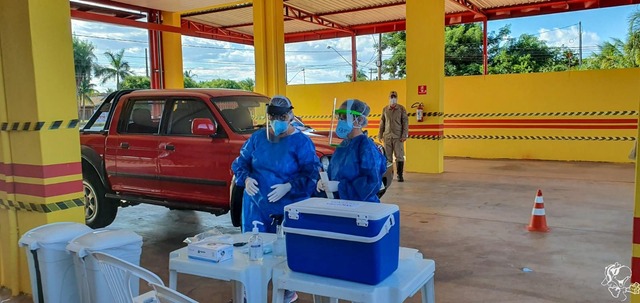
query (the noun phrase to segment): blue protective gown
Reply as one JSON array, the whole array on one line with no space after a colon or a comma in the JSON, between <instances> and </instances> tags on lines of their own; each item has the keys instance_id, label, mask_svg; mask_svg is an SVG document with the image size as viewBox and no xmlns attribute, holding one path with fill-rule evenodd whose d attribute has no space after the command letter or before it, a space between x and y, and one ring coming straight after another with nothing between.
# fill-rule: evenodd
<instances>
[{"instance_id":1,"label":"blue protective gown","mask_svg":"<svg viewBox=\"0 0 640 303\"><path fill-rule=\"evenodd\" d=\"M386 158L377 148L374 142L364 134L350 139L346 139L337 147L335 152L331 158L328 170L329 179L333 181L339 181L337 197L334 192L334 197L339 199L360 201L381 202L377 196L382 184L382 177L386 170Z\"/></svg>"},{"instance_id":2,"label":"blue protective gown","mask_svg":"<svg viewBox=\"0 0 640 303\"><path fill-rule=\"evenodd\" d=\"M275 233L277 227L271 225L272 219L268 217L272 214L283 214L286 205L309 198L315 190L315 186L319 176L320 163L315 151L315 146L308 136L298 131L275 142L270 142L267 138L265 129L261 129L253 134L245 143L242 148L239 156L232 164L232 169L236 177L236 185L244 186L247 177L253 177L258 183L259 192L252 197L245 192L243 198L242 228L244 233L253 229L252 221L257 220L263 222L264 226L257 225L261 231ZM268 195L272 190L271 185L290 183L292 187L290 191L278 201L274 203L268 202Z\"/></svg>"}]
</instances>

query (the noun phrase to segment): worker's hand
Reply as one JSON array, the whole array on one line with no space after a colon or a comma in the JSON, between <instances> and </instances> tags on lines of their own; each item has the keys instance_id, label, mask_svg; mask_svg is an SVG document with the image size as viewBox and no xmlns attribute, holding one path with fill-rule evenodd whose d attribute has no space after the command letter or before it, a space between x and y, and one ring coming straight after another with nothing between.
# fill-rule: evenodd
<instances>
[{"instance_id":1,"label":"worker's hand","mask_svg":"<svg viewBox=\"0 0 640 303\"><path fill-rule=\"evenodd\" d=\"M253 196L258 193L259 189L258 188L258 182L254 179L250 177L247 177L245 181L245 192L250 195L248 196Z\"/></svg>"},{"instance_id":2,"label":"worker's hand","mask_svg":"<svg viewBox=\"0 0 640 303\"><path fill-rule=\"evenodd\" d=\"M274 203L278 201L291 190L292 187L290 183L286 183L284 184L277 184L270 187L273 189L268 195L268 201L272 203Z\"/></svg>"},{"instance_id":3,"label":"worker's hand","mask_svg":"<svg viewBox=\"0 0 640 303\"><path fill-rule=\"evenodd\" d=\"M406 138L401 138L400 141L402 142L404 142L408 139Z\"/></svg>"},{"instance_id":4,"label":"worker's hand","mask_svg":"<svg viewBox=\"0 0 640 303\"><path fill-rule=\"evenodd\" d=\"M338 181L329 181L329 183L327 187L322 181L323 180L319 180L317 184L317 188L316 188L318 192L323 191L327 191L334 192L338 191L338 186L340 182Z\"/></svg>"}]
</instances>

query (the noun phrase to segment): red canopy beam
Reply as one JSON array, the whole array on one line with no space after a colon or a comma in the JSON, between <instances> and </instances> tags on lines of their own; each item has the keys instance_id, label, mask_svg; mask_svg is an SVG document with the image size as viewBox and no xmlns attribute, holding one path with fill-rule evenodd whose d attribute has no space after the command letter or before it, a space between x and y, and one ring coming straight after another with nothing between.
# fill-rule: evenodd
<instances>
[{"instance_id":1,"label":"red canopy beam","mask_svg":"<svg viewBox=\"0 0 640 303\"><path fill-rule=\"evenodd\" d=\"M286 20L287 18L302 21L329 28L335 30L347 33L353 36L354 32L345 26L332 21L326 19L312 13L299 9L287 4L284 4L284 16Z\"/></svg>"}]
</instances>

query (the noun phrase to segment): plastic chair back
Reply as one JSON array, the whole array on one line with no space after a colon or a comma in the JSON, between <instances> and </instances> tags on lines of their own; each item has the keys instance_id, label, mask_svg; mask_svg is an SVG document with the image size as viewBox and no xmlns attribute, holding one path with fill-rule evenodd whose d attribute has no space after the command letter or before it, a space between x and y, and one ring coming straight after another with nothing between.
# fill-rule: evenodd
<instances>
[{"instance_id":1,"label":"plastic chair back","mask_svg":"<svg viewBox=\"0 0 640 303\"><path fill-rule=\"evenodd\" d=\"M198 302L174 290L163 285L158 284L154 283L149 283L150 286L152 286L156 293L156 298L159 303L198 303Z\"/></svg>"},{"instance_id":2,"label":"plastic chair back","mask_svg":"<svg viewBox=\"0 0 640 303\"><path fill-rule=\"evenodd\" d=\"M91 252L91 255L98 261L100 270L103 274L116 303L134 303L134 298L138 295L133 293L131 287L133 283L139 283L138 279L144 280L148 283L153 283L163 285L163 281L155 274L141 267L107 254L98 252Z\"/></svg>"}]
</instances>

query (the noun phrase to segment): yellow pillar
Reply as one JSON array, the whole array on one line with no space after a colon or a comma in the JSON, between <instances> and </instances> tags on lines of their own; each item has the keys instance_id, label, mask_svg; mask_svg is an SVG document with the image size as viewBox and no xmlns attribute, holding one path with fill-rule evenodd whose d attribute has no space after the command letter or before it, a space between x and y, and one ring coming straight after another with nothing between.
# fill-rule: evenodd
<instances>
[{"instance_id":1,"label":"yellow pillar","mask_svg":"<svg viewBox=\"0 0 640 303\"><path fill-rule=\"evenodd\" d=\"M443 121L442 117L444 100L444 1L406 0L406 98L399 96L400 101L405 99L409 116L409 138L406 144L406 170L411 172L438 173L443 172L443 143L442 139ZM415 109L410 108L415 102L422 102L425 106L425 117L423 122L416 122Z\"/></svg>"},{"instance_id":2,"label":"yellow pillar","mask_svg":"<svg viewBox=\"0 0 640 303\"><path fill-rule=\"evenodd\" d=\"M635 175L635 199L633 228L632 247L632 257L631 261L632 277L631 275L632 290L630 300L631 303L640 303L640 165L638 162L639 157L636 156ZM638 144L638 138L640 138L640 128L637 129L636 144ZM637 155L640 151L636 149L636 155ZM640 79L637 80L638 84L640 84ZM640 96L638 100L640 104Z\"/></svg>"},{"instance_id":3,"label":"yellow pillar","mask_svg":"<svg viewBox=\"0 0 640 303\"><path fill-rule=\"evenodd\" d=\"M254 37L256 80L255 91L269 96L286 94L286 78L284 44L284 31L283 0L253 0L254 27Z\"/></svg>"},{"instance_id":4,"label":"yellow pillar","mask_svg":"<svg viewBox=\"0 0 640 303\"><path fill-rule=\"evenodd\" d=\"M181 33L162 32L162 48L164 88L173 89L184 88L184 82L182 50ZM162 24L171 26L180 27L181 25L181 17L179 13L166 12L162 12Z\"/></svg>"},{"instance_id":5,"label":"yellow pillar","mask_svg":"<svg viewBox=\"0 0 640 303\"><path fill-rule=\"evenodd\" d=\"M17 240L27 231L35 227L53 222L63 221L84 222L84 215L77 113L75 97L72 43L70 25L70 9L68 0L21 0L0 0L0 215L0 285L9 287L14 295L20 292L30 292L29 278L24 252L18 249Z\"/></svg>"}]
</instances>

